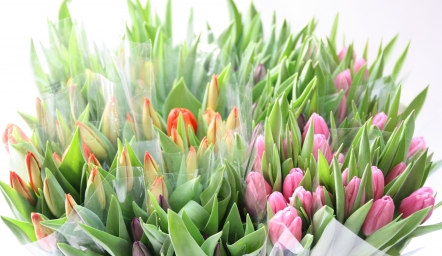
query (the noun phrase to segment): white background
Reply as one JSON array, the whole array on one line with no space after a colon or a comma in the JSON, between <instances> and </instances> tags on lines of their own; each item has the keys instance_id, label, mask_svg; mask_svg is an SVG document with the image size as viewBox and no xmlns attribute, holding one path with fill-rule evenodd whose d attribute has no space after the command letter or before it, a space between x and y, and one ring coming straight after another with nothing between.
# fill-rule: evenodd
<instances>
[{"instance_id":1,"label":"white background","mask_svg":"<svg viewBox=\"0 0 442 256\"><path fill-rule=\"evenodd\" d=\"M381 1L298 1L278 0L266 1L255 1L257 9L261 12L266 31L268 30L273 10L277 11L277 19L280 24L285 17L289 20L292 30L296 31L307 23L314 16L319 22L316 32L320 36L328 35L335 15L338 11L340 15L338 49L342 46L343 32L348 43L354 41L357 53L362 54L366 39L370 38L370 48L368 62L373 61L379 43L383 38L385 43L399 33L395 54L391 60L395 61L409 40L411 42L408 57L402 73L404 77L403 88L403 103L409 103L426 85L431 84L427 101L417 123L416 135L424 135L431 150L435 152L435 159L442 159L442 136L440 132L442 123L442 109L441 105L442 87L441 75L442 71L442 1L413 1L409 0ZM15 123L25 129L25 124L16 113L16 109L35 115L34 105L36 94L30 70L29 61L30 38L45 39L47 34L46 19L56 20L61 0L41 0L37 1L27 0L16 1L0 0L0 85L2 89L0 93L0 127L1 133L7 123ZM90 35L97 39L110 41L116 39L122 33L127 15L126 1L82 0L74 0L70 5L72 15L78 20L83 21ZM206 19L217 34L229 24L226 1L183 1L173 0L173 17L175 38L185 39L187 22L190 7L194 7L195 23L195 32L204 30ZM0 255L27 255L2 221L0 227ZM438 238L442 235L441 231L421 239L417 239L408 247L412 249L426 246L417 255L437 254L442 247ZM9 174L7 162L7 155L1 146L0 151L0 179L8 182ZM442 171L431 176L427 184L437 190L442 190ZM0 196L0 215L12 216L4 198ZM438 209L427 224L442 222L442 210ZM162 17L164 11L164 1L153 1L155 7ZM250 1L237 0L239 9L243 11L248 8Z\"/></svg>"}]
</instances>

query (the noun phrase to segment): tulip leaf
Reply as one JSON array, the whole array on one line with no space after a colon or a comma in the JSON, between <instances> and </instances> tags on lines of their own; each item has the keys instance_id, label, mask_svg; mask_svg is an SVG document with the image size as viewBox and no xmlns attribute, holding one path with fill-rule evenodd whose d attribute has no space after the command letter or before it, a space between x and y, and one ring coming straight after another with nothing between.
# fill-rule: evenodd
<instances>
[{"instance_id":1,"label":"tulip leaf","mask_svg":"<svg viewBox=\"0 0 442 256\"><path fill-rule=\"evenodd\" d=\"M270 113L269 117L270 118L266 121L270 123L272 132L273 140L279 149L280 138L280 135L282 127L282 115L280 105L278 100L276 100Z\"/></svg>"},{"instance_id":2,"label":"tulip leaf","mask_svg":"<svg viewBox=\"0 0 442 256\"><path fill-rule=\"evenodd\" d=\"M308 159L313 151L314 145L314 122L311 122L304 140L304 143L302 147L301 154L301 158L304 159Z\"/></svg>"},{"instance_id":3,"label":"tulip leaf","mask_svg":"<svg viewBox=\"0 0 442 256\"><path fill-rule=\"evenodd\" d=\"M79 255L90 256L97 256L102 255L90 250L83 251L75 248L65 243L58 243L57 245L61 252L66 256L75 256Z\"/></svg>"},{"instance_id":4,"label":"tulip leaf","mask_svg":"<svg viewBox=\"0 0 442 256\"><path fill-rule=\"evenodd\" d=\"M267 236L266 232L266 228L264 226L250 234L238 240L233 244L227 244L227 247L232 256L248 254L254 255L253 254L259 251L264 247L266 240Z\"/></svg>"},{"instance_id":5,"label":"tulip leaf","mask_svg":"<svg viewBox=\"0 0 442 256\"><path fill-rule=\"evenodd\" d=\"M159 131L158 132L159 137L162 150L166 153L177 153L181 152L181 149L172 141L170 137L169 137L163 132L157 128L155 126L155 130Z\"/></svg>"},{"instance_id":6,"label":"tulip leaf","mask_svg":"<svg viewBox=\"0 0 442 256\"><path fill-rule=\"evenodd\" d=\"M239 211L237 206L236 203L234 203L225 221L225 223L229 222L230 224L230 228L228 232L228 239L227 244L232 243L243 237L244 237L244 231Z\"/></svg>"},{"instance_id":7,"label":"tulip leaf","mask_svg":"<svg viewBox=\"0 0 442 256\"><path fill-rule=\"evenodd\" d=\"M111 198L111 202L109 208L106 224L106 232L110 234L111 235L118 237L127 241L131 241L125 225L123 217L119 203L114 195Z\"/></svg>"},{"instance_id":8,"label":"tulip leaf","mask_svg":"<svg viewBox=\"0 0 442 256\"><path fill-rule=\"evenodd\" d=\"M323 151L318 151L318 171L319 179L320 183L326 187L326 188L331 189L332 185L331 183L330 185L330 170L328 161L327 161L322 152Z\"/></svg>"},{"instance_id":9,"label":"tulip leaf","mask_svg":"<svg viewBox=\"0 0 442 256\"><path fill-rule=\"evenodd\" d=\"M349 218L345 221L344 226L354 233L358 234L361 228L370 209L373 203L373 200L370 200L351 214Z\"/></svg>"},{"instance_id":10,"label":"tulip leaf","mask_svg":"<svg viewBox=\"0 0 442 256\"><path fill-rule=\"evenodd\" d=\"M407 107L401 115L403 116L407 116L409 115L414 111L416 116L417 116L422 108L426 98L429 86L428 86L416 96Z\"/></svg>"},{"instance_id":11,"label":"tulip leaf","mask_svg":"<svg viewBox=\"0 0 442 256\"><path fill-rule=\"evenodd\" d=\"M19 242L23 245L37 241L34 230L34 226L30 223L17 220L3 216L1 216L1 218L5 224L11 231L15 236Z\"/></svg>"},{"instance_id":12,"label":"tulip leaf","mask_svg":"<svg viewBox=\"0 0 442 256\"><path fill-rule=\"evenodd\" d=\"M13 189L7 184L2 181L0 181L0 187L1 191L11 210L11 211L18 220L25 222L31 223L31 213L36 211L35 210L35 209L28 200L21 196L18 192Z\"/></svg>"},{"instance_id":13,"label":"tulip leaf","mask_svg":"<svg viewBox=\"0 0 442 256\"><path fill-rule=\"evenodd\" d=\"M407 56L408 51L410 43L409 41L406 47L398 59L393 69L392 75L393 77L397 77L399 74L402 68L404 63ZM411 105L410 103L409 107Z\"/></svg>"},{"instance_id":14,"label":"tulip leaf","mask_svg":"<svg viewBox=\"0 0 442 256\"><path fill-rule=\"evenodd\" d=\"M201 249L205 252L205 254L209 256L213 256L215 249L219 242L222 235L222 231L219 232L213 235L206 239L204 243L201 245Z\"/></svg>"},{"instance_id":15,"label":"tulip leaf","mask_svg":"<svg viewBox=\"0 0 442 256\"><path fill-rule=\"evenodd\" d=\"M174 108L185 108L191 111L194 116L198 116L198 112L201 107L201 103L195 98L186 86L183 79L180 79L178 83L173 87L166 99L164 103L163 112L163 116L168 116L169 112Z\"/></svg>"},{"instance_id":16,"label":"tulip leaf","mask_svg":"<svg viewBox=\"0 0 442 256\"><path fill-rule=\"evenodd\" d=\"M100 219L97 215L97 214L86 208L82 206L78 205L77 205L73 207L75 211L80 217L80 218L84 224L90 227L98 230L105 231L105 227Z\"/></svg>"},{"instance_id":17,"label":"tulip leaf","mask_svg":"<svg viewBox=\"0 0 442 256\"><path fill-rule=\"evenodd\" d=\"M40 224L51 229L55 231L59 231L63 226L66 222L67 221L67 217L62 217L64 218L57 219L45 220L40 222Z\"/></svg>"},{"instance_id":18,"label":"tulip leaf","mask_svg":"<svg viewBox=\"0 0 442 256\"><path fill-rule=\"evenodd\" d=\"M225 171L224 167L222 167L217 169L214 174L213 173L210 179L210 182L207 188L202 192L200 196L201 200L201 205L205 207L207 205L212 206L212 204L208 205L213 199L214 195L216 194L220 195L219 194L220 189L221 191L222 181Z\"/></svg>"},{"instance_id":19,"label":"tulip leaf","mask_svg":"<svg viewBox=\"0 0 442 256\"><path fill-rule=\"evenodd\" d=\"M179 212L178 214L181 215L185 212L199 230L204 230L205 227L210 217L210 214L199 204L194 201L189 201Z\"/></svg>"},{"instance_id":20,"label":"tulip leaf","mask_svg":"<svg viewBox=\"0 0 442 256\"><path fill-rule=\"evenodd\" d=\"M124 239L114 236L108 233L88 226L81 223L79 223L80 227L92 238L92 240L102 247L110 254L116 256L125 256L128 252L132 251L132 244Z\"/></svg>"},{"instance_id":21,"label":"tulip leaf","mask_svg":"<svg viewBox=\"0 0 442 256\"><path fill-rule=\"evenodd\" d=\"M142 224L142 228L149 241L149 242L152 246L155 253L159 254L160 251L163 245L165 240L168 235L160 230L156 226L149 224Z\"/></svg>"},{"instance_id":22,"label":"tulip leaf","mask_svg":"<svg viewBox=\"0 0 442 256\"><path fill-rule=\"evenodd\" d=\"M59 168L61 174L65 177L67 181L75 187L80 187L81 173L83 166L85 163L82 152L80 138L79 129L77 128L73 137L69 145L70 145L68 150L64 157L62 162Z\"/></svg>"},{"instance_id":23,"label":"tulip leaf","mask_svg":"<svg viewBox=\"0 0 442 256\"><path fill-rule=\"evenodd\" d=\"M389 121L388 122L385 126L383 131L387 131L392 132L395 128L397 126L398 120L398 115L400 103L401 90L401 86L399 86L389 109L388 116Z\"/></svg>"},{"instance_id":24,"label":"tulip leaf","mask_svg":"<svg viewBox=\"0 0 442 256\"><path fill-rule=\"evenodd\" d=\"M210 236L215 234L218 230L219 217L218 214L219 214L218 209L218 197L215 193L214 197L213 204L211 211L210 216L204 229L204 233Z\"/></svg>"},{"instance_id":25,"label":"tulip leaf","mask_svg":"<svg viewBox=\"0 0 442 256\"><path fill-rule=\"evenodd\" d=\"M148 195L150 199L150 201L153 205L153 207L158 215L160 221L160 225L163 230L163 231L167 232L169 229L167 219L167 215L165 211L163 209L158 203L156 198L155 197L152 193L152 192L148 190Z\"/></svg>"},{"instance_id":26,"label":"tulip leaf","mask_svg":"<svg viewBox=\"0 0 442 256\"><path fill-rule=\"evenodd\" d=\"M160 250L160 254L166 256L173 256L175 251L174 250L169 234L165 239L163 244Z\"/></svg>"},{"instance_id":27,"label":"tulip leaf","mask_svg":"<svg viewBox=\"0 0 442 256\"><path fill-rule=\"evenodd\" d=\"M135 201L132 201L132 206L135 217L140 218L144 221L147 221L148 217L149 219L149 214L143 209L139 206L138 205Z\"/></svg>"},{"instance_id":28,"label":"tulip leaf","mask_svg":"<svg viewBox=\"0 0 442 256\"><path fill-rule=\"evenodd\" d=\"M178 187L172 194L169 199L169 203L171 207L174 211L178 212L190 201L195 198L195 196L199 193L200 183L200 176L198 176L198 177L187 182Z\"/></svg>"},{"instance_id":29,"label":"tulip leaf","mask_svg":"<svg viewBox=\"0 0 442 256\"><path fill-rule=\"evenodd\" d=\"M169 209L167 216L168 216L168 225L170 228L169 233L175 252L177 256L198 255L205 255L205 253L196 242L190 234L187 229L183 221L179 216L179 215Z\"/></svg>"},{"instance_id":30,"label":"tulip leaf","mask_svg":"<svg viewBox=\"0 0 442 256\"><path fill-rule=\"evenodd\" d=\"M201 246L204 242L205 241L203 237L197 227L188 216L184 210L182 213L182 219L185 224L187 229L192 236L195 241Z\"/></svg>"},{"instance_id":31,"label":"tulip leaf","mask_svg":"<svg viewBox=\"0 0 442 256\"><path fill-rule=\"evenodd\" d=\"M340 168L336 156L335 156L333 160L332 169L333 167L333 174L335 189L335 193L334 193L336 205L336 216L338 221L342 223L344 221L345 211L345 195Z\"/></svg>"}]
</instances>

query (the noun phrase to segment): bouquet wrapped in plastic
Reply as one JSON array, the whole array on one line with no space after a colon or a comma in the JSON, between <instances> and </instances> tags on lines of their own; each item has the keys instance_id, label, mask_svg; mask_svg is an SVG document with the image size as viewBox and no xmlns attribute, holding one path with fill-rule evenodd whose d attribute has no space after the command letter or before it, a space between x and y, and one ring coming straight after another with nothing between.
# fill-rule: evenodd
<instances>
[{"instance_id":1,"label":"bouquet wrapped in plastic","mask_svg":"<svg viewBox=\"0 0 442 256\"><path fill-rule=\"evenodd\" d=\"M66 3L61 6L59 23L49 22L51 45L42 47L43 56L31 45L31 60L39 95L36 101L36 116L20 113L32 131L30 138L16 125L8 124L3 135L3 142L10 157L10 185L0 181L0 188L15 218L1 218L23 245L36 255L367 255L400 254L412 238L440 229L440 225L422 226L436 207L434 190L424 186L427 178L440 164L434 162L423 138L414 136L415 119L425 100L427 88L405 108L400 107L401 88L398 76L408 51L408 46L395 64L391 75L384 75L384 67L392 54L396 37L383 47L371 67L366 64L367 46L361 58L350 45L338 52L336 46L338 16L333 25L331 35L323 41L313 34L316 24L315 20L293 35L286 21L277 31L274 18L270 37L264 41L260 15L253 6L245 19L231 0L228 5L233 22L216 38L208 25L206 40L193 32L191 15L187 41L177 45L172 45L171 4L168 0L164 22L154 13L150 4L128 1L131 22L121 43L115 48L98 47L87 39L85 30L71 19Z\"/></svg>"}]
</instances>

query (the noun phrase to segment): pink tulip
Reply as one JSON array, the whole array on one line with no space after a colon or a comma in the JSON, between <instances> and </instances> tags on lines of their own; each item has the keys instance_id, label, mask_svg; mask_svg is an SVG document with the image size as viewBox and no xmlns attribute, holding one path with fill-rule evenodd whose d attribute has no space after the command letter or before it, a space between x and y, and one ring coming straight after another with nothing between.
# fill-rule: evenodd
<instances>
[{"instance_id":1,"label":"pink tulip","mask_svg":"<svg viewBox=\"0 0 442 256\"><path fill-rule=\"evenodd\" d=\"M327 140L325 136L321 134L315 134L314 137L313 151L313 155L316 160L318 160L318 150L320 150L328 162L332 162L330 161L334 158L333 157L331 153L330 147Z\"/></svg>"},{"instance_id":2,"label":"pink tulip","mask_svg":"<svg viewBox=\"0 0 442 256\"><path fill-rule=\"evenodd\" d=\"M416 137L412 138L412 140L410 144L410 148L409 149L407 158L409 158L415 154L419 152L420 152L424 151L427 147L425 140L423 136L418 136L420 137Z\"/></svg>"},{"instance_id":3,"label":"pink tulip","mask_svg":"<svg viewBox=\"0 0 442 256\"><path fill-rule=\"evenodd\" d=\"M326 204L325 201L324 191L323 186L321 186L319 185L313 193L313 200L315 209L319 209L320 208Z\"/></svg>"},{"instance_id":4,"label":"pink tulip","mask_svg":"<svg viewBox=\"0 0 442 256\"><path fill-rule=\"evenodd\" d=\"M345 158L343 154L341 153L340 152L337 158L338 162L338 163L342 165L345 161ZM336 155L336 153L334 153L333 152L332 157L335 157Z\"/></svg>"},{"instance_id":5,"label":"pink tulip","mask_svg":"<svg viewBox=\"0 0 442 256\"><path fill-rule=\"evenodd\" d=\"M273 244L276 245L280 239L282 235L286 229L299 241L301 241L302 235L302 220L298 215L296 209L291 206L287 206L287 207L275 214L275 216L270 220L269 225L269 235Z\"/></svg>"},{"instance_id":6,"label":"pink tulip","mask_svg":"<svg viewBox=\"0 0 442 256\"><path fill-rule=\"evenodd\" d=\"M342 173L342 177L343 185L346 186L348 185L348 168L346 168Z\"/></svg>"},{"instance_id":7,"label":"pink tulip","mask_svg":"<svg viewBox=\"0 0 442 256\"><path fill-rule=\"evenodd\" d=\"M361 179L355 176L352 179L349 183L345 188L345 202L346 214L347 218L350 214L351 210L356 200L361 181ZM366 198L362 198L362 203L364 203Z\"/></svg>"},{"instance_id":8,"label":"pink tulip","mask_svg":"<svg viewBox=\"0 0 442 256\"><path fill-rule=\"evenodd\" d=\"M299 199L302 203L302 207L303 207L307 215L307 216L311 216L311 214L313 203L313 199L312 195L310 191L306 191L303 187L304 186L299 186L294 192L292 197L290 197L290 203L291 205L295 205L296 203L296 198L300 198Z\"/></svg>"},{"instance_id":9,"label":"pink tulip","mask_svg":"<svg viewBox=\"0 0 442 256\"><path fill-rule=\"evenodd\" d=\"M372 186L373 190L374 200L380 199L383 195L384 191L384 179L383 172L375 166L372 166Z\"/></svg>"},{"instance_id":10,"label":"pink tulip","mask_svg":"<svg viewBox=\"0 0 442 256\"><path fill-rule=\"evenodd\" d=\"M256 172L250 172L246 180L245 203L248 213L254 218L260 219L264 216L266 207L267 200L267 196L271 193L272 189L270 185L268 184L260 173Z\"/></svg>"},{"instance_id":11,"label":"pink tulip","mask_svg":"<svg viewBox=\"0 0 442 256\"><path fill-rule=\"evenodd\" d=\"M256 140L255 144L256 150L256 157L254 163L254 171L257 172L261 172L261 167L262 157L265 150L265 139L263 135L259 135Z\"/></svg>"},{"instance_id":12,"label":"pink tulip","mask_svg":"<svg viewBox=\"0 0 442 256\"><path fill-rule=\"evenodd\" d=\"M349 48L345 46L345 48L344 46L340 52L339 51L338 58L341 63L342 61L345 57L347 53L348 49ZM353 59L354 57L355 59L356 55L353 51Z\"/></svg>"},{"instance_id":13,"label":"pink tulip","mask_svg":"<svg viewBox=\"0 0 442 256\"><path fill-rule=\"evenodd\" d=\"M406 164L403 162L401 162L392 169L388 174L385 179L385 184L388 184L405 171L406 167Z\"/></svg>"},{"instance_id":14,"label":"pink tulip","mask_svg":"<svg viewBox=\"0 0 442 256\"><path fill-rule=\"evenodd\" d=\"M402 218L406 218L416 212L431 206L431 210L421 224L428 220L432 214L434 208L435 200L432 189L428 187L423 187L414 192L408 197L402 200L400 207L399 212L402 213Z\"/></svg>"},{"instance_id":15,"label":"pink tulip","mask_svg":"<svg viewBox=\"0 0 442 256\"><path fill-rule=\"evenodd\" d=\"M294 191L298 188L299 184L303 178L304 174L302 170L298 168L293 168L284 180L283 185L283 194L286 200L289 201L289 198L293 195Z\"/></svg>"},{"instance_id":16,"label":"pink tulip","mask_svg":"<svg viewBox=\"0 0 442 256\"><path fill-rule=\"evenodd\" d=\"M376 126L381 130L383 129L388 117L384 112L380 112L374 116L372 120L372 124Z\"/></svg>"},{"instance_id":17,"label":"pink tulip","mask_svg":"<svg viewBox=\"0 0 442 256\"><path fill-rule=\"evenodd\" d=\"M320 134L324 135L328 140L329 136L329 130L327 125L324 119L319 115L315 113L313 113L304 127L303 132L303 141L309 129L311 123L313 122L314 126L314 134Z\"/></svg>"},{"instance_id":18,"label":"pink tulip","mask_svg":"<svg viewBox=\"0 0 442 256\"><path fill-rule=\"evenodd\" d=\"M336 89L339 91L342 90L344 90L346 96L348 93L348 89L350 88L352 81L350 69L347 69L338 74L334 81Z\"/></svg>"},{"instance_id":19,"label":"pink tulip","mask_svg":"<svg viewBox=\"0 0 442 256\"><path fill-rule=\"evenodd\" d=\"M276 213L283 209L287 206L287 202L283 195L280 192L276 191L269 196L268 201L273 212L274 213Z\"/></svg>"},{"instance_id":20,"label":"pink tulip","mask_svg":"<svg viewBox=\"0 0 442 256\"><path fill-rule=\"evenodd\" d=\"M361 57L357 57L359 58L356 58L354 65L354 73L357 73L364 64L366 64L366 61ZM367 67L366 67L364 72L364 76L367 81L369 75Z\"/></svg>"},{"instance_id":21,"label":"pink tulip","mask_svg":"<svg viewBox=\"0 0 442 256\"><path fill-rule=\"evenodd\" d=\"M362 232L367 236L372 234L389 223L393 220L394 212L394 208L395 210L393 199L389 196L384 196L374 202L368 213L362 226Z\"/></svg>"}]
</instances>

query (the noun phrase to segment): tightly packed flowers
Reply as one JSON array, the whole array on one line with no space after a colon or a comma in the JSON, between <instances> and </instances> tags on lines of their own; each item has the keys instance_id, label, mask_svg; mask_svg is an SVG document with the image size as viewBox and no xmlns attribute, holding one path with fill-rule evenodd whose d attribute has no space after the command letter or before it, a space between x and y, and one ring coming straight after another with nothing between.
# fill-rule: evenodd
<instances>
[{"instance_id":1,"label":"tightly packed flowers","mask_svg":"<svg viewBox=\"0 0 442 256\"><path fill-rule=\"evenodd\" d=\"M423 185L436 166L423 138L414 135L415 118L422 107L427 91L423 91L404 109L400 109L401 88L397 80L408 50L408 46L398 60L391 75L384 76L384 67L390 57L396 38L379 50L379 55L370 67L366 64L367 48L360 57L350 44L338 52L336 48L337 17L329 38L324 41L314 36L315 19L297 33L292 33L286 21L278 31L273 23L270 38L263 40L263 25L253 3L247 18L243 18L233 1L227 1L233 23L216 38L208 25L206 41L189 27L188 40L179 45L172 45L171 4L168 0L164 22L153 14L151 5L128 1L132 21L126 32L125 39L115 50L92 47L83 30L72 22L66 3L61 4L59 23L49 22L51 45L43 48L44 56L38 55L33 42L31 46L31 60L39 95L36 101L36 116L20 113L33 133L29 136L13 123L6 127L2 139L10 158L10 185L0 181L0 188L16 219L1 217L15 236L33 252L58 255L289 255L330 254L349 255L396 254L401 252L412 238L438 229L440 225L423 226L437 206L433 189Z\"/></svg>"}]
</instances>

